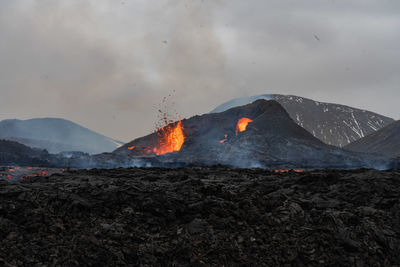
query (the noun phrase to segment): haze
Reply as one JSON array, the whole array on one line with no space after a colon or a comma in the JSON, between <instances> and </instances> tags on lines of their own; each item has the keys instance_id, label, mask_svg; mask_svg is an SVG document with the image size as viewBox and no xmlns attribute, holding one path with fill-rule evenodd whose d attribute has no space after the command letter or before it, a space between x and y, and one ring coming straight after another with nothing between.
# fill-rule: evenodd
<instances>
[{"instance_id":1,"label":"haze","mask_svg":"<svg viewBox=\"0 0 400 267\"><path fill-rule=\"evenodd\" d=\"M154 130L159 106L164 96L171 94L178 113L185 117L209 112L218 105L232 98L268 93L290 94L367 109L396 119L400 119L400 74L400 0L278 0L274 1L234 0L187 0L183 1L107 0L6 0L0 2L0 119L46 117L58 117L68 119L113 138L128 141Z\"/></svg>"}]
</instances>

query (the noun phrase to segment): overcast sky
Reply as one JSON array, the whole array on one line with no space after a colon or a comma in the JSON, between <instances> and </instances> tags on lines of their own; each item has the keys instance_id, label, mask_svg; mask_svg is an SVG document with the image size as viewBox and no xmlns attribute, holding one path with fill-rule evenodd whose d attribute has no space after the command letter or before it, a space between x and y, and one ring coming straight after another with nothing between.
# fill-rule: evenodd
<instances>
[{"instance_id":1,"label":"overcast sky","mask_svg":"<svg viewBox=\"0 0 400 267\"><path fill-rule=\"evenodd\" d=\"M244 0L117 0L1 0L0 8L0 119L44 117L59 117L71 120L105 135L124 141L128 141L154 130L159 106L163 98L175 90L171 102L175 102L175 108L184 118L208 112L220 104L232 98L268 93L293 94L321 101L339 103L370 110L400 120L400 0Z\"/></svg>"}]
</instances>

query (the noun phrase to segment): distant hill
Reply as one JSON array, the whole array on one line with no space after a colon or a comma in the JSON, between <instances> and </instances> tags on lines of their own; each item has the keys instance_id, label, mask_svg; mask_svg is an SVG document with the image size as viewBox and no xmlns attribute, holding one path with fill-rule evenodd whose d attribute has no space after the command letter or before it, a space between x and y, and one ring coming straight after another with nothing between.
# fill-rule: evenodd
<instances>
[{"instance_id":1,"label":"distant hill","mask_svg":"<svg viewBox=\"0 0 400 267\"><path fill-rule=\"evenodd\" d=\"M32 166L51 166L57 164L56 159L54 155L50 155L46 150L36 149L31 148L22 144L13 141L5 140L0 140L0 165L20 165L25 166L23 165Z\"/></svg>"},{"instance_id":2,"label":"distant hill","mask_svg":"<svg viewBox=\"0 0 400 267\"><path fill-rule=\"evenodd\" d=\"M51 153L58 153L64 151L80 151L92 154L113 151L124 143L114 140L90 130L70 121L57 118L36 118L38 119L20 120L6 120L0 121L0 139L13 140L31 147L35 147L45 149Z\"/></svg>"},{"instance_id":3,"label":"distant hill","mask_svg":"<svg viewBox=\"0 0 400 267\"><path fill-rule=\"evenodd\" d=\"M297 96L274 94L261 95L234 99L224 103L214 109L211 113L215 113L224 111L230 108L247 104L259 99L274 100L280 103L285 109L293 120L299 125L304 128L314 136L327 144L343 147L380 129L395 121L392 119L372 112L343 105L320 102Z\"/></svg>"},{"instance_id":4,"label":"distant hill","mask_svg":"<svg viewBox=\"0 0 400 267\"><path fill-rule=\"evenodd\" d=\"M382 129L367 136L352 143L345 147L347 149L360 152L364 152L377 153L388 156L393 157L400 157L400 121L396 121Z\"/></svg>"}]
</instances>

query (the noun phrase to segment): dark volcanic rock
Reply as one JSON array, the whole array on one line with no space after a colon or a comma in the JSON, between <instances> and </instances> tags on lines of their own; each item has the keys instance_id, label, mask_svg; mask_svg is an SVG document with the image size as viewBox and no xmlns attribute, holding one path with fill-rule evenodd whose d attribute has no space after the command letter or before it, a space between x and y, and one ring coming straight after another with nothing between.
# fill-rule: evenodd
<instances>
[{"instance_id":1,"label":"dark volcanic rock","mask_svg":"<svg viewBox=\"0 0 400 267\"><path fill-rule=\"evenodd\" d=\"M19 265L34 266L76 266L80 265L105 266L125 265L138 266L288 266L396 266L400 261L400 173L367 170L345 171L320 171L278 174L258 169L237 169L217 168L183 169L132 168L103 170L79 171L39 178L21 183L0 182L0 265L11 266Z\"/></svg>"}]
</instances>

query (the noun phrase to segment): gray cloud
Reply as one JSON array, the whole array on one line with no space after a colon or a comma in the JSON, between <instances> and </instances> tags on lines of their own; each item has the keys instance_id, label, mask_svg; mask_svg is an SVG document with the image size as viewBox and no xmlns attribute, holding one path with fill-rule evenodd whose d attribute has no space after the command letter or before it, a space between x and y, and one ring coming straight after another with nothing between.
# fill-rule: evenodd
<instances>
[{"instance_id":1,"label":"gray cloud","mask_svg":"<svg viewBox=\"0 0 400 267\"><path fill-rule=\"evenodd\" d=\"M207 112L225 100L241 96L266 93L294 94L330 102L337 102L371 110L396 118L400 117L399 99L400 39L400 2L396 0L325 0L296 1L292 0L260 1L250 0L210 1L181 1L165 0L156 2L125 0L58 1L50 0L17 0L0 2L0 91L0 118L64 117L109 136L127 141L153 130L157 115L157 107L163 97L176 89L176 109L185 117Z\"/></svg>"},{"instance_id":2,"label":"gray cloud","mask_svg":"<svg viewBox=\"0 0 400 267\"><path fill-rule=\"evenodd\" d=\"M235 82L243 87L243 94L254 94L272 91L280 93L295 94L326 101L342 103L368 109L398 118L400 111L395 103L400 95L398 70L400 66L399 51L396 47L400 44L400 36L396 34L400 26L400 19L397 14L400 9L399 1L265 1L231 1L231 9L225 13L225 29L219 30L223 33L228 32L225 47L234 46L228 58L229 71ZM242 51L238 56L237 51Z\"/></svg>"}]
</instances>

